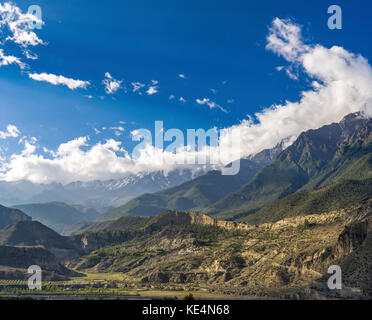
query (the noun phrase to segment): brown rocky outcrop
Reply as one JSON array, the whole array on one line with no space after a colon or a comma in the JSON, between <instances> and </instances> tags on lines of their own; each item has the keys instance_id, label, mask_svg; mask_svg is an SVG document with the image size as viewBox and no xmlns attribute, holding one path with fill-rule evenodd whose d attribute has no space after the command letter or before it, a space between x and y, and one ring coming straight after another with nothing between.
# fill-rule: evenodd
<instances>
[{"instance_id":1,"label":"brown rocky outcrop","mask_svg":"<svg viewBox=\"0 0 372 320\"><path fill-rule=\"evenodd\" d=\"M144 232L150 232L156 228L159 228L168 225L183 225L188 224L195 225L210 226L214 226L222 228L228 230L248 230L253 229L256 227L244 223L240 223L232 221L228 221L218 220L207 215L199 212L193 212L169 211L165 213L157 217L157 218L144 228Z\"/></svg>"}]
</instances>

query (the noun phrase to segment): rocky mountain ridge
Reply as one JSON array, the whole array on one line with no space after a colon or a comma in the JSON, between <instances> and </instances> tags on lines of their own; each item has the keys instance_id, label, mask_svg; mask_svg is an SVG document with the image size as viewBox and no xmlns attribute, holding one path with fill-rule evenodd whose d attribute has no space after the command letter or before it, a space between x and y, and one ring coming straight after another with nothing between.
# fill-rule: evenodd
<instances>
[{"instance_id":1,"label":"rocky mountain ridge","mask_svg":"<svg viewBox=\"0 0 372 320\"><path fill-rule=\"evenodd\" d=\"M150 220L145 227L141 227L142 233L119 242L89 249L89 254L69 263L69 266L80 270L88 269L97 272L123 272L128 278L141 283L163 287L191 286L196 285L212 291L245 295L260 294L275 296L281 296L284 292L303 297L309 297L322 294L333 295L329 290L315 293L314 288L310 289L310 284L317 281L326 284L326 271L331 264L340 264L345 270L345 290L338 294L356 298L354 287L359 289L358 297L367 297L371 294L366 285L362 285L358 279L364 279L368 285L372 279L368 271L372 254L369 244L372 207L371 199L360 204L351 208L318 214L286 218L277 222L251 226L244 224L221 223L218 227L215 220L200 213L167 212ZM84 236L88 248L90 239L99 236L93 233ZM100 231L101 237L106 236Z\"/></svg>"}]
</instances>

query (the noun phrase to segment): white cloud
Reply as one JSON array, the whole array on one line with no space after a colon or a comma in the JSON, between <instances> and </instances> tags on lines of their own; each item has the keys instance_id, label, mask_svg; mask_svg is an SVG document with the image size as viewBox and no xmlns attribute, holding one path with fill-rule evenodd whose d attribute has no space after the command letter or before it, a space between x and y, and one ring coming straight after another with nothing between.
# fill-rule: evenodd
<instances>
[{"instance_id":1,"label":"white cloud","mask_svg":"<svg viewBox=\"0 0 372 320\"><path fill-rule=\"evenodd\" d=\"M11 41L20 45L25 48L32 46L36 46L40 44L44 44L43 40L38 37L31 27L31 23L38 23L42 25L45 23L41 20L40 20L34 15L26 13L27 14L22 13L19 7L9 2L5 2L4 4L0 4L0 28L7 26L9 30L12 35L7 37L4 41Z\"/></svg>"},{"instance_id":2,"label":"white cloud","mask_svg":"<svg viewBox=\"0 0 372 320\"><path fill-rule=\"evenodd\" d=\"M266 48L278 54L283 56L286 60L294 62L298 57L308 49L308 46L303 43L302 40L301 27L293 23L289 20L283 20L275 17L269 29L270 32L267 38L267 44Z\"/></svg>"},{"instance_id":3,"label":"white cloud","mask_svg":"<svg viewBox=\"0 0 372 320\"><path fill-rule=\"evenodd\" d=\"M183 74L179 74L178 77L182 79L186 79L186 76Z\"/></svg>"},{"instance_id":4,"label":"white cloud","mask_svg":"<svg viewBox=\"0 0 372 320\"><path fill-rule=\"evenodd\" d=\"M25 180L29 180L36 183L48 183L57 181L63 184L75 181L83 181L117 179L132 173L147 172L162 170L168 172L176 168L178 165L170 165L164 162L165 158L175 160L192 153L196 155L197 151L191 152L186 148L183 153L176 154L162 151L150 145L148 145L140 151L140 156L136 158L131 157L121 145L122 143L113 139L106 140L104 143L99 142L90 147L88 137L80 137L62 144L58 147L56 151L44 150L49 154L48 157L37 153L37 147L27 142L23 151L10 157L10 161L4 164L0 169L0 180L12 181ZM184 166L195 170L199 169L194 165Z\"/></svg>"},{"instance_id":5,"label":"white cloud","mask_svg":"<svg viewBox=\"0 0 372 320\"><path fill-rule=\"evenodd\" d=\"M109 129L114 131L114 134L117 136L121 136L124 131L125 131L124 127L120 126L115 126L117 127L110 127Z\"/></svg>"},{"instance_id":6,"label":"white cloud","mask_svg":"<svg viewBox=\"0 0 372 320\"><path fill-rule=\"evenodd\" d=\"M266 48L285 58L290 63L289 68L301 68L304 76L312 81L312 89L302 92L299 101L292 102L288 101L282 105L274 105L255 114L255 120L251 118L244 120L238 125L228 128L229 132L239 128L241 135L241 146L242 156L254 154L264 149L273 147L282 140L293 141L301 132L311 129L315 129L327 124L338 122L347 114L360 111L367 117L372 117L372 69L367 60L360 55L356 55L338 46L327 48L318 44L314 45L304 44L302 39L300 27L288 20L282 20L275 18L269 30Z\"/></svg>"},{"instance_id":7,"label":"white cloud","mask_svg":"<svg viewBox=\"0 0 372 320\"><path fill-rule=\"evenodd\" d=\"M74 90L78 88L86 88L90 85L90 81L74 80L76 79L67 78L61 75L57 75L44 73L39 74L35 73L31 74L29 74L29 77L34 80L47 82L54 85L64 85L68 87L69 89Z\"/></svg>"},{"instance_id":8,"label":"white cloud","mask_svg":"<svg viewBox=\"0 0 372 320\"><path fill-rule=\"evenodd\" d=\"M183 97L180 97L179 100L180 102L185 103L186 101L187 100Z\"/></svg>"},{"instance_id":9,"label":"white cloud","mask_svg":"<svg viewBox=\"0 0 372 320\"><path fill-rule=\"evenodd\" d=\"M115 130L122 131L126 130L121 126L116 126L118 127L110 127L110 130Z\"/></svg>"},{"instance_id":10,"label":"white cloud","mask_svg":"<svg viewBox=\"0 0 372 320\"><path fill-rule=\"evenodd\" d=\"M158 91L158 86L149 86L148 90L146 91L147 95L152 95L157 93Z\"/></svg>"},{"instance_id":11,"label":"white cloud","mask_svg":"<svg viewBox=\"0 0 372 320\"><path fill-rule=\"evenodd\" d=\"M158 93L159 85L158 87L159 81L157 80L151 80L151 83L148 87L147 92L146 90L147 95L153 95L157 93Z\"/></svg>"},{"instance_id":12,"label":"white cloud","mask_svg":"<svg viewBox=\"0 0 372 320\"><path fill-rule=\"evenodd\" d=\"M38 141L36 137L30 137L24 136L19 139L18 144L25 143L27 141L32 142L30 143L34 144Z\"/></svg>"},{"instance_id":13,"label":"white cloud","mask_svg":"<svg viewBox=\"0 0 372 320\"><path fill-rule=\"evenodd\" d=\"M285 71L287 75L287 76L293 80L299 80L299 74L297 69L299 68L295 67L293 67L292 65L290 66L286 68L285 67Z\"/></svg>"},{"instance_id":14,"label":"white cloud","mask_svg":"<svg viewBox=\"0 0 372 320\"><path fill-rule=\"evenodd\" d=\"M26 140L24 143L24 148L21 153L22 156L26 157L32 155L36 150L36 146L34 144L35 142Z\"/></svg>"},{"instance_id":15,"label":"white cloud","mask_svg":"<svg viewBox=\"0 0 372 320\"><path fill-rule=\"evenodd\" d=\"M20 135L20 131L18 129L15 125L10 124L6 126L6 131L0 131L0 139L6 139L10 137L12 137L14 138L19 136Z\"/></svg>"},{"instance_id":16,"label":"white cloud","mask_svg":"<svg viewBox=\"0 0 372 320\"><path fill-rule=\"evenodd\" d=\"M212 101L208 98L204 98L202 99L196 99L196 102L201 105L207 105L211 109L217 108L226 113L227 111L222 107L216 103Z\"/></svg>"},{"instance_id":17,"label":"white cloud","mask_svg":"<svg viewBox=\"0 0 372 320\"><path fill-rule=\"evenodd\" d=\"M24 63L18 58L14 56L6 56L4 53L3 49L0 49L0 66L4 66L12 64L16 64L17 65L22 69L26 68L26 64Z\"/></svg>"},{"instance_id":18,"label":"white cloud","mask_svg":"<svg viewBox=\"0 0 372 320\"><path fill-rule=\"evenodd\" d=\"M145 88L145 84L138 82L132 82L131 84L133 88L133 91L134 93L141 90L144 86ZM139 93L141 94L140 91Z\"/></svg>"},{"instance_id":19,"label":"white cloud","mask_svg":"<svg viewBox=\"0 0 372 320\"><path fill-rule=\"evenodd\" d=\"M105 90L107 94L113 94L117 92L120 89L122 82L121 80L114 79L109 72L106 72L105 75L105 79L101 82L104 84Z\"/></svg>"},{"instance_id":20,"label":"white cloud","mask_svg":"<svg viewBox=\"0 0 372 320\"><path fill-rule=\"evenodd\" d=\"M80 137L60 145L56 152L51 152L52 157L48 158L35 153L35 148L26 147L22 153L12 156L9 163L1 169L7 172L0 175L3 180L20 180L24 179L36 182L44 182L59 181L63 183L79 180L85 181L95 179L104 179L116 178L122 174L125 174L133 163L126 155L125 150L120 147L121 143L112 139L107 140L105 143L98 143L86 151L82 150L83 147L88 147L88 137ZM116 155L116 152L121 152L121 156Z\"/></svg>"},{"instance_id":21,"label":"white cloud","mask_svg":"<svg viewBox=\"0 0 372 320\"><path fill-rule=\"evenodd\" d=\"M301 75L311 80L312 88L302 92L299 100L269 107L242 121L238 124L224 129L220 136L219 147L223 154L228 150L233 156L230 160L254 154L264 149L273 147L283 140L290 144L301 132L339 121L347 114L359 111L372 118L372 69L367 60L361 56L353 54L338 46L327 48L318 44L314 45L304 44L301 36L300 27L287 20L274 19L268 38L267 49L283 57L289 62L290 66L294 65L302 70ZM92 146L88 146L88 138L82 137L60 145L56 151L51 153L52 158L46 158L30 148L28 154L21 153L13 155L8 162L3 163L0 176L0 180L18 180L25 179L37 182L59 181L64 183L79 180L107 179L118 178L127 174L145 171L170 170L181 166L167 164L169 159L177 159L196 153L187 146L177 154L165 152L149 145L142 149L138 158L133 158L121 147L121 142L111 139L103 143L100 142ZM230 137L240 131L240 149L236 147ZM203 97L198 103L208 105L209 99ZM208 148L204 149L198 153L205 153Z\"/></svg>"}]
</instances>

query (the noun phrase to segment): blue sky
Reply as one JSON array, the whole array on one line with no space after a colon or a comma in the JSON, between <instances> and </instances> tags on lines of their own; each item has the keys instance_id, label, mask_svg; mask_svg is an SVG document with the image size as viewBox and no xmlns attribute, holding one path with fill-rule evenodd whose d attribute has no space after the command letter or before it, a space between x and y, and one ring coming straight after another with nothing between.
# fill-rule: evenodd
<instances>
[{"instance_id":1,"label":"blue sky","mask_svg":"<svg viewBox=\"0 0 372 320\"><path fill-rule=\"evenodd\" d=\"M318 0L309 2L285 1L209 1L173 1L115 0L99 1L93 0L37 1L20 0L12 2L25 12L30 4L38 4L42 9L43 28L34 32L47 44L29 48L39 59L26 61L29 68L23 71L15 64L0 67L0 130L4 131L8 124L14 124L24 136L37 138L38 144L54 150L63 142L89 135L91 144L112 137L122 142L129 150L134 144L130 142L130 132L135 129L146 128L153 130L155 120L163 120L166 128L194 128L229 127L257 112L272 105L299 100L301 91L310 88L311 80L300 75L299 79L293 80L282 71L277 71L276 67L289 65L287 61L273 52L265 49L268 29L274 18L289 19L302 27L304 42L318 43L327 48L336 45L370 60L372 56L372 45L370 40L372 3L365 1L330 1ZM89 87L71 90L65 86L36 81L27 74L43 72L90 82ZM339 4L343 10L343 30L329 30L327 26L327 7L332 4ZM121 88L113 94L107 94L102 82L107 72L114 78L121 81ZM22 149L22 144L14 143L1 140L4 157ZM8 41L1 45L7 54L18 55L20 48ZM141 95L133 91L132 82L139 82L145 85ZM156 93L151 95L145 94L152 80L156 80ZM115 130L101 129L120 126L125 129L119 137L114 135ZM196 99L212 102L217 107L211 108L206 104L198 104ZM103 132L95 135L94 128Z\"/></svg>"}]
</instances>

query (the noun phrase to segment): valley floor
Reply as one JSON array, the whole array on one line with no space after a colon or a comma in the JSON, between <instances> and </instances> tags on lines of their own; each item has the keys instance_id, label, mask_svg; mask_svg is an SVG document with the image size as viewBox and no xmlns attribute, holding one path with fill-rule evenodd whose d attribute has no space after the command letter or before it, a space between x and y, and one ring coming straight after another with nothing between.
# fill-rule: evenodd
<instances>
[{"instance_id":1,"label":"valley floor","mask_svg":"<svg viewBox=\"0 0 372 320\"><path fill-rule=\"evenodd\" d=\"M28 295L50 299L182 299L190 293L197 299L371 299L372 277L370 270L372 263L372 200L368 199L361 204L344 210L311 215L291 217L272 223L266 223L255 226L219 222L219 226L210 225L211 219L204 215L178 212L169 212L156 218L134 237L124 241L119 233L120 243L107 244L110 233L96 233L88 234L81 239L86 246L95 245L99 248L89 249L86 254L67 262L66 266L74 272L63 281L44 281L42 292L32 292L27 289L27 282L23 280L0 280L0 293L7 296ZM328 267L337 264L342 268L343 289L337 292L332 292L327 288ZM101 240L105 239L106 246L99 246ZM191 219L189 224L185 224L185 219Z\"/></svg>"}]
</instances>

